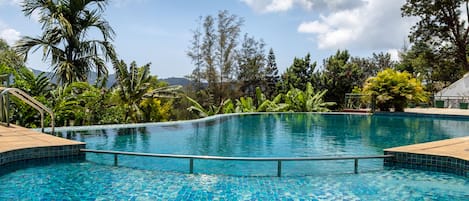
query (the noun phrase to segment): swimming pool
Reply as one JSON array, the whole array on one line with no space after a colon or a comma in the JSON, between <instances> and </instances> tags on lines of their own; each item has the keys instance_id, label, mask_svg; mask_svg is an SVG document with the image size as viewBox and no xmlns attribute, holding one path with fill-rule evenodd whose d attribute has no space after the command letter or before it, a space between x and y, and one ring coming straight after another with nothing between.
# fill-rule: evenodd
<instances>
[{"instance_id":1,"label":"swimming pool","mask_svg":"<svg viewBox=\"0 0 469 201\"><path fill-rule=\"evenodd\" d=\"M353 164L347 161L331 162L291 162L285 165L284 170L287 177L275 178L276 165L268 162L242 162L196 161L196 175L187 174L187 161L176 159L157 159L138 157L121 157L118 168L113 166L112 156L97 154L87 154L87 160L70 163L55 163L20 169L0 176L0 199L13 200L17 198L45 199L116 200L143 200L147 199L182 200L214 199L227 200L276 199L339 200L420 200L424 198L436 200L463 200L469 198L469 183L467 178L450 174L384 167L381 160L373 160L360 163L359 174L353 174ZM467 120L456 119L334 114L305 114L285 114L241 115L224 116L207 120L172 124L156 124L133 128L111 128L80 131L65 131L60 134L65 137L86 142L89 149L93 149L198 155L268 157L337 156L382 154L383 148L464 136L469 127Z\"/></svg>"}]
</instances>

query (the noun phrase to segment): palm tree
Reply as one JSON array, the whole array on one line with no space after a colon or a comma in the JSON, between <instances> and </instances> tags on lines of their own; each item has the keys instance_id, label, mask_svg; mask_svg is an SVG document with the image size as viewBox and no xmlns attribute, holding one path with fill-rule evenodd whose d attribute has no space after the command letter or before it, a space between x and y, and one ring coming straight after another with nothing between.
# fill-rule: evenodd
<instances>
[{"instance_id":1,"label":"palm tree","mask_svg":"<svg viewBox=\"0 0 469 201\"><path fill-rule=\"evenodd\" d=\"M145 121L151 119L146 117L142 107L145 107L146 112L151 109L146 106L153 105L148 102L142 104L142 101L147 99L164 98L177 98L181 88L180 86L156 86L153 83L157 82L156 78L150 75L150 63L138 68L136 62L132 62L128 68L124 61L114 61L113 63L116 73L117 80L113 87L118 95L118 101L125 109L125 116L124 118L126 121L137 122Z\"/></svg>"},{"instance_id":2,"label":"palm tree","mask_svg":"<svg viewBox=\"0 0 469 201\"><path fill-rule=\"evenodd\" d=\"M128 68L125 62L121 60L122 61L114 61L113 63L116 73L116 77L117 79L114 87L119 98L119 101L126 111L124 119L129 120L133 122L138 122L138 118L141 112L139 105L144 96L148 91L150 87L150 82L151 78L149 69L150 63L140 67L137 67L136 61L131 63L129 69Z\"/></svg>"},{"instance_id":3,"label":"palm tree","mask_svg":"<svg viewBox=\"0 0 469 201\"><path fill-rule=\"evenodd\" d=\"M22 4L24 14L29 17L35 13L39 13L39 22L42 23L43 35L37 38L27 36L20 39L16 45L16 50L27 59L27 56L30 51L34 52L40 48L43 48L43 60L50 60L53 71L59 82L65 84L77 81L86 81L89 74L92 70L96 71L100 80L108 74L105 62L116 57L115 51L111 42L115 33L106 20L103 19L102 15L105 6L109 0L25 0ZM91 31L97 31L102 35L102 39L96 39L87 37Z\"/></svg>"}]
</instances>

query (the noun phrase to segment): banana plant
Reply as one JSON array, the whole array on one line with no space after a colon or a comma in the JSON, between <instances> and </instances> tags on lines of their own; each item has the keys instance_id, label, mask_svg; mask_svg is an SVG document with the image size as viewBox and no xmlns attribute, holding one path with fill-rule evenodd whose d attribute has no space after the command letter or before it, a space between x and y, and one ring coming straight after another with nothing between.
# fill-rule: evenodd
<instances>
[{"instance_id":1,"label":"banana plant","mask_svg":"<svg viewBox=\"0 0 469 201\"><path fill-rule=\"evenodd\" d=\"M285 103L289 105L289 110L297 112L326 112L331 111L327 108L336 104L335 102L324 102L323 97L328 90L325 90L315 93L311 83L308 82L306 86L306 90L304 91L294 88L290 89L285 96Z\"/></svg>"},{"instance_id":2,"label":"banana plant","mask_svg":"<svg viewBox=\"0 0 469 201\"><path fill-rule=\"evenodd\" d=\"M203 118L206 117L218 114L220 114L222 110L225 106L226 105L232 104L231 100L229 99L226 100L221 102L220 106L212 105L207 108L205 108L195 100L187 96L186 97L192 105L192 106L186 109L189 111L195 113L197 113L199 117Z\"/></svg>"}]
</instances>

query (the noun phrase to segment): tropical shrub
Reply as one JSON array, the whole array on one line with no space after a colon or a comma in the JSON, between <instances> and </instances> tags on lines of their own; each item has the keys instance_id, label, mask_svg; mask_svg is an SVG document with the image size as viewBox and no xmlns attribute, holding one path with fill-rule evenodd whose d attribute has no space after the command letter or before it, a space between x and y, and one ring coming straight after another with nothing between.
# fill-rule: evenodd
<instances>
[{"instance_id":1,"label":"tropical shrub","mask_svg":"<svg viewBox=\"0 0 469 201\"><path fill-rule=\"evenodd\" d=\"M288 111L295 112L324 112L331 111L327 108L336 104L333 102L324 102L323 97L327 91L326 90L316 93L314 91L312 85L308 81L305 92L295 88L290 89L286 95L279 94L272 100L268 100L259 87L256 88L256 99L249 97L241 97L235 101L235 105L231 99L224 100L219 106L213 105L204 108L200 103L189 97L186 98L191 102L192 106L186 109L192 112L197 113L199 117L206 117L212 115L223 113L230 113L237 112L235 113L256 112L284 112Z\"/></svg>"},{"instance_id":2,"label":"tropical shrub","mask_svg":"<svg viewBox=\"0 0 469 201\"><path fill-rule=\"evenodd\" d=\"M219 106L215 105L207 106L209 107L205 108L195 100L187 96L186 95L187 100L193 105L186 109L189 111L195 113L201 118L214 115L219 114L223 111L226 113L230 113L233 111L231 110L222 110L225 106L226 105L230 105L231 109L233 106L233 105L230 98L224 101L223 100Z\"/></svg>"},{"instance_id":3,"label":"tropical shrub","mask_svg":"<svg viewBox=\"0 0 469 201\"><path fill-rule=\"evenodd\" d=\"M418 102L424 102L428 100L428 95L420 81L415 78L413 78L411 74L405 71L403 72L399 72L392 69L385 69L377 74L377 76L369 78L365 83L363 89L363 93L370 96L376 97L376 106L382 111L389 111L389 109L393 107L395 111L399 112L403 111L409 101Z\"/></svg>"},{"instance_id":4,"label":"tropical shrub","mask_svg":"<svg viewBox=\"0 0 469 201\"><path fill-rule=\"evenodd\" d=\"M323 96L328 92L325 90L319 92L315 92L310 82L306 83L306 89L305 91L295 88L290 89L285 96L285 102L289 107L289 111L302 112L326 112L331 111L327 108L336 104L335 102L324 102Z\"/></svg>"}]
</instances>

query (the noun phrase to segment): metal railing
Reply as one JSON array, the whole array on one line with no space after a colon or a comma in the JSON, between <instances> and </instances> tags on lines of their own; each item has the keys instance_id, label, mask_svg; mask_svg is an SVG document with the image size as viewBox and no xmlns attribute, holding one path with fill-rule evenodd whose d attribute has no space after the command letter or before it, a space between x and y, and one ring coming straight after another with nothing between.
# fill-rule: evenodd
<instances>
[{"instance_id":1,"label":"metal railing","mask_svg":"<svg viewBox=\"0 0 469 201\"><path fill-rule=\"evenodd\" d=\"M9 105L8 94L10 94L18 98L32 107L39 111L41 116L41 131L44 132L44 112L47 112L51 117L51 134L54 134L54 128L55 124L54 119L54 115L52 111L40 102L36 100L23 91L19 89L15 88L8 88L0 87L0 101L1 115L4 119L7 127L8 126L10 125L9 112Z\"/></svg>"},{"instance_id":2,"label":"metal railing","mask_svg":"<svg viewBox=\"0 0 469 201\"><path fill-rule=\"evenodd\" d=\"M277 161L277 175L279 178L282 174L282 161L315 161L338 160L354 160L354 173L357 174L358 172L358 160L365 159L373 159L388 158L395 157L392 155L386 155L364 156L348 156L326 157L286 157L272 158L250 157L231 157L211 156L189 155L160 154L148 153L131 152L127 152L104 150L80 149L81 152L84 152L100 154L109 154L114 155L114 165L117 166L118 164L118 155L138 156L151 157L166 158L170 158L189 159L189 173L192 174L194 173L194 160L198 159L201 160L213 160L236 161Z\"/></svg>"},{"instance_id":3,"label":"metal railing","mask_svg":"<svg viewBox=\"0 0 469 201\"><path fill-rule=\"evenodd\" d=\"M433 103L435 107L442 108L455 108L468 109L466 108L461 108L462 105L460 104L468 104L469 102L469 96L434 96L433 99ZM438 103L438 101L443 101L440 103Z\"/></svg>"},{"instance_id":4,"label":"metal railing","mask_svg":"<svg viewBox=\"0 0 469 201\"><path fill-rule=\"evenodd\" d=\"M369 110L370 112L374 112L376 103L375 97L374 97L370 95L351 93L346 93L345 96L344 110Z\"/></svg>"}]
</instances>

